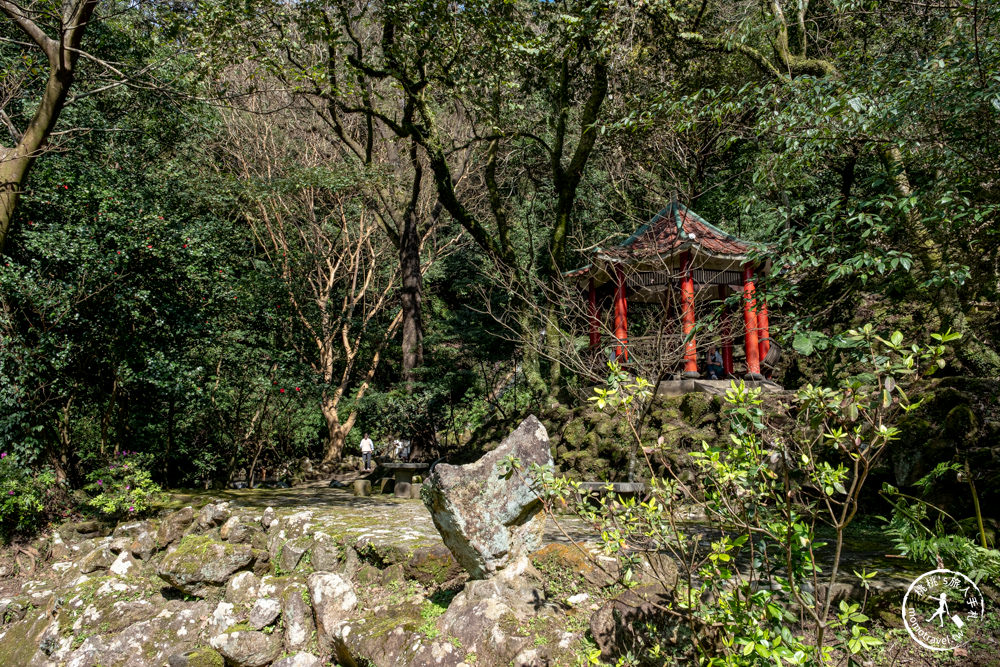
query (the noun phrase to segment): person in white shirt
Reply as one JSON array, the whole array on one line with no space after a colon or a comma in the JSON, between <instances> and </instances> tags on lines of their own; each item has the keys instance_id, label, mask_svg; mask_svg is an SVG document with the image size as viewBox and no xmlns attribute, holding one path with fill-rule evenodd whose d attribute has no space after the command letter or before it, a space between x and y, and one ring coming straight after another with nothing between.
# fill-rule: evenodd
<instances>
[{"instance_id":1,"label":"person in white shirt","mask_svg":"<svg viewBox=\"0 0 1000 667\"><path fill-rule=\"evenodd\" d=\"M374 443L370 438L368 433L364 433L364 437L361 441L360 446L364 462L364 469L367 471L371 469L371 461L374 448Z\"/></svg>"}]
</instances>

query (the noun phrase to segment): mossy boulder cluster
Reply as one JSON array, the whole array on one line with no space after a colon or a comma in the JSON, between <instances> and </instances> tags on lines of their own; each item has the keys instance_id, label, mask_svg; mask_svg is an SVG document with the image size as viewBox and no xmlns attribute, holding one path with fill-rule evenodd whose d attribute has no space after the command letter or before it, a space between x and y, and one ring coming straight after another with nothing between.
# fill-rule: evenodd
<instances>
[{"instance_id":1,"label":"mossy boulder cluster","mask_svg":"<svg viewBox=\"0 0 1000 667\"><path fill-rule=\"evenodd\" d=\"M42 550L46 557L17 596L0 600L0 665L154 666L187 667L241 666L313 667L320 665L481 665L532 664L568 660L582 649L588 619L614 589L601 576L578 577L578 558L543 550L538 565L567 585L552 589L547 577L528 577L518 585L525 608L490 601L489 586L466 590L467 574L440 540L415 530L407 540L403 530L386 525L386 517L375 512L361 535L342 511L331 512L321 504L253 510L214 500L200 508L189 506L150 520L109 527L79 523L60 527ZM403 501L398 512L424 511L418 503Z\"/></svg>"},{"instance_id":2,"label":"mossy boulder cluster","mask_svg":"<svg viewBox=\"0 0 1000 667\"><path fill-rule=\"evenodd\" d=\"M635 444L635 437L625 417L599 410L591 404L584 404L572 409L561 406L554 406L542 421L548 431L557 466L567 476L582 481L624 481L628 471L629 454ZM728 425L719 418L722 406L721 398L704 393L691 393L681 396L657 396L643 425L641 436L644 446L653 446L662 453L661 462L673 464L675 470L684 471L690 469L691 461L687 454L704 441L712 442L728 434Z\"/></svg>"}]
</instances>

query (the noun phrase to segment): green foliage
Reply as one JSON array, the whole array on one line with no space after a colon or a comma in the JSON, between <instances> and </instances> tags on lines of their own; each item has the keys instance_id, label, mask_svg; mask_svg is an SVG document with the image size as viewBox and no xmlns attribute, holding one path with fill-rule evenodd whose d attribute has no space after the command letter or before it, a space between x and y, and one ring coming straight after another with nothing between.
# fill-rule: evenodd
<instances>
[{"instance_id":1,"label":"green foliage","mask_svg":"<svg viewBox=\"0 0 1000 667\"><path fill-rule=\"evenodd\" d=\"M89 472L87 476L88 483L82 488L92 496L87 503L105 517L115 519L146 516L153 511L155 504L162 498L162 489L152 481L148 467L152 460L150 456L132 452L123 452L108 460L104 465Z\"/></svg>"},{"instance_id":2,"label":"green foliage","mask_svg":"<svg viewBox=\"0 0 1000 667\"><path fill-rule=\"evenodd\" d=\"M29 534L38 529L45 515L47 495L51 493L55 483L55 478L51 470L46 469L36 472L18 461L16 456L0 451L0 539L9 540L14 534Z\"/></svg>"},{"instance_id":3,"label":"green foliage","mask_svg":"<svg viewBox=\"0 0 1000 667\"><path fill-rule=\"evenodd\" d=\"M941 478L961 471L962 467L957 463L942 462L915 484L921 497L904 493L889 483L884 483L880 495L892 506L892 514L887 520L886 531L898 551L914 561L937 567L942 562L949 568L959 570L977 582L1000 578L1000 550L982 545L977 538L977 526L973 519L961 521L944 509L931 503L926 499Z\"/></svg>"},{"instance_id":4,"label":"green foliage","mask_svg":"<svg viewBox=\"0 0 1000 667\"><path fill-rule=\"evenodd\" d=\"M420 611L421 618L424 619L424 623L420 626L419 631L430 639L436 638L440 633L436 626L436 619L440 617L447 609L447 603L443 604L438 600L431 598L423 601Z\"/></svg>"},{"instance_id":5,"label":"green foliage","mask_svg":"<svg viewBox=\"0 0 1000 667\"><path fill-rule=\"evenodd\" d=\"M663 622L685 628L696 658L709 665L815 664L843 655L864 657L883 642L871 633L863 602L842 602L837 608L812 593L822 587L831 588L841 579L839 557L869 472L898 434L895 419L921 402L910 396L920 377L936 370L946 349L941 344L907 346L899 332L883 337L870 324L841 335L851 362L835 374L842 379L836 387L805 386L796 392L792 408L795 426L779 430L769 423L760 390L734 381L725 396L724 413L730 433L728 442L705 443L690 454L699 471L696 482L685 482L669 470L661 477L650 462L658 447L640 442L643 397L649 393L644 382L630 378L612 365L608 386L595 389L592 399L599 407L620 410L647 458L648 499L602 499L597 506L580 499L578 485L543 470L522 471L517 461L507 461L508 474L524 474L538 485L540 498L550 507L562 502L600 529L604 553L617 558L623 583L633 582L639 569L658 571L651 554L670 553L680 572L675 581L663 579L667 591L676 586L672 605L679 614L665 615ZM658 662L671 659L662 648L677 631L655 623L637 632L623 660L629 664L641 658ZM818 554L828 544L816 538L816 529L825 523L834 533L832 566L820 568ZM708 525L690 530L677 521L687 503L703 509ZM855 573L866 591L877 572ZM935 335L935 344L955 340L953 332Z\"/></svg>"}]
</instances>

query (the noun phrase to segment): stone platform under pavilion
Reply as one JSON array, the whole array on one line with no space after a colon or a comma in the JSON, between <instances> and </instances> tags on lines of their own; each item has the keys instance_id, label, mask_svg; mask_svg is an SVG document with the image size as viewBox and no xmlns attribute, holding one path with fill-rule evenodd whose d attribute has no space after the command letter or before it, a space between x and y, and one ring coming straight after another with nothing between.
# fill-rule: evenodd
<instances>
[{"instance_id":1,"label":"stone platform under pavilion","mask_svg":"<svg viewBox=\"0 0 1000 667\"><path fill-rule=\"evenodd\" d=\"M674 396L698 392L722 396L731 386L731 379L721 380L687 379L680 379L676 380L661 380L657 388L657 394L664 396ZM761 381L751 380L745 380L745 386L752 388L760 388L763 393L774 393L784 391L783 386L768 380Z\"/></svg>"}]
</instances>

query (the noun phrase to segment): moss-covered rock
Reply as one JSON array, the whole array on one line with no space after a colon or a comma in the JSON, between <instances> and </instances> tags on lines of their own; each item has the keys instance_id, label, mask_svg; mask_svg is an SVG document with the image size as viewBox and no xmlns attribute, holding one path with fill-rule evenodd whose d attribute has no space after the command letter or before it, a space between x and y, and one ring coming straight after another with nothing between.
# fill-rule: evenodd
<instances>
[{"instance_id":1,"label":"moss-covered rock","mask_svg":"<svg viewBox=\"0 0 1000 667\"><path fill-rule=\"evenodd\" d=\"M579 449L585 446L585 438L589 430L586 420L578 418L570 421L562 431L562 437L567 446L573 449Z\"/></svg>"},{"instance_id":2,"label":"moss-covered rock","mask_svg":"<svg viewBox=\"0 0 1000 667\"><path fill-rule=\"evenodd\" d=\"M212 638L210 642L213 648L223 655L228 662L241 667L262 667L269 664L280 656L282 644L281 635L275 633L269 634L261 632L246 630L240 630L233 632L227 632Z\"/></svg>"},{"instance_id":3,"label":"moss-covered rock","mask_svg":"<svg viewBox=\"0 0 1000 667\"><path fill-rule=\"evenodd\" d=\"M948 411L943 424L942 434L945 438L955 442L960 448L963 443L973 442L977 439L979 428L978 420L971 406L967 404L959 404Z\"/></svg>"},{"instance_id":4,"label":"moss-covered rock","mask_svg":"<svg viewBox=\"0 0 1000 667\"><path fill-rule=\"evenodd\" d=\"M225 661L222 655L210 647L206 646L201 646L189 651L171 656L168 660L169 667L224 667Z\"/></svg>"},{"instance_id":5,"label":"moss-covered rock","mask_svg":"<svg viewBox=\"0 0 1000 667\"><path fill-rule=\"evenodd\" d=\"M617 562L603 560L599 568L596 560L576 547L560 543L553 543L545 546L532 555L532 563L543 576L547 598L562 602L567 598L582 592L594 593L598 590L613 583L617 570Z\"/></svg>"},{"instance_id":6,"label":"moss-covered rock","mask_svg":"<svg viewBox=\"0 0 1000 667\"><path fill-rule=\"evenodd\" d=\"M712 396L708 394L699 392L692 392L684 395L681 400L680 405L681 416L685 422L693 426L700 426L707 415L712 411L718 411L719 405L716 399Z\"/></svg>"},{"instance_id":7,"label":"moss-covered rock","mask_svg":"<svg viewBox=\"0 0 1000 667\"><path fill-rule=\"evenodd\" d=\"M171 585L185 593L200 597L204 597L220 590L234 573L249 566L255 560L251 546L218 541L207 536L190 535L183 538L176 548L165 556L157 570L158 575Z\"/></svg>"},{"instance_id":8,"label":"moss-covered rock","mask_svg":"<svg viewBox=\"0 0 1000 667\"><path fill-rule=\"evenodd\" d=\"M408 561L403 566L406 577L418 581L425 586L440 585L458 578L462 575L464 571L447 548L443 545L416 548Z\"/></svg>"}]
</instances>

